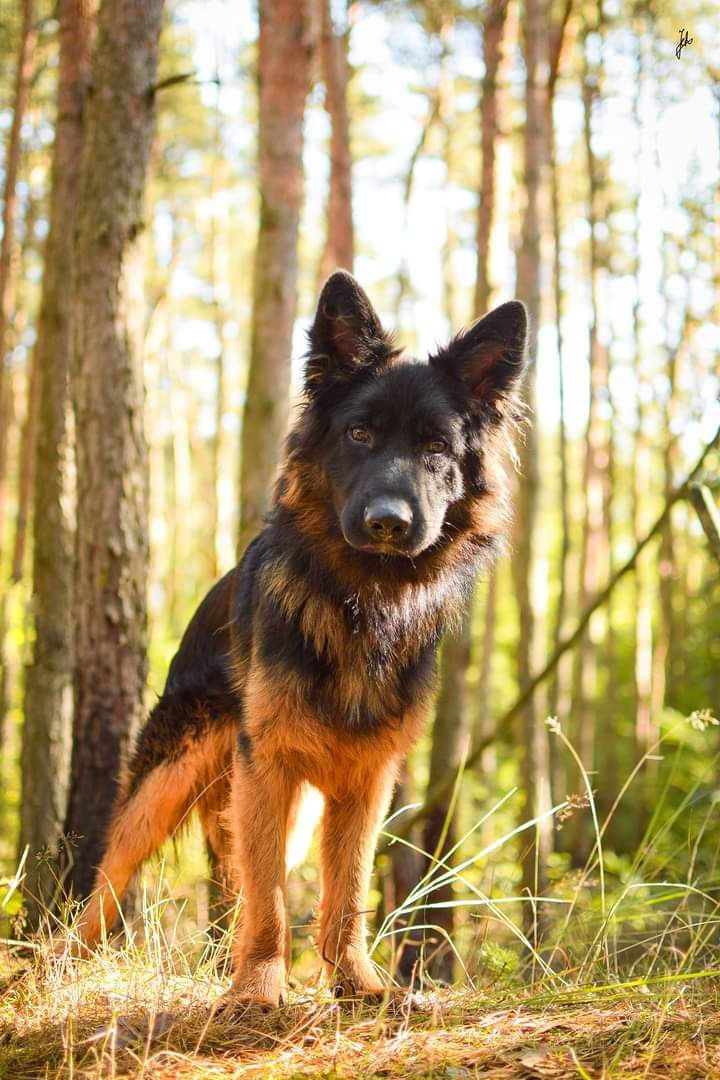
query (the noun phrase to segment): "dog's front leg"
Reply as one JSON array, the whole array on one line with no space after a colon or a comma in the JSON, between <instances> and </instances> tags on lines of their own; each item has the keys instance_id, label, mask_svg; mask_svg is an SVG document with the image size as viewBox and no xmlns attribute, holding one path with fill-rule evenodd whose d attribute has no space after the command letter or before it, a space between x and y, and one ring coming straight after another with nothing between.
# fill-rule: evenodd
<instances>
[{"instance_id":1,"label":"dog's front leg","mask_svg":"<svg viewBox=\"0 0 720 1080\"><path fill-rule=\"evenodd\" d=\"M241 921L234 945L234 973L232 996L238 1000L276 1007L283 1002L286 985L289 936L286 902L286 844L288 824L298 792L298 784L282 765L263 767L237 759L234 767L232 801L234 854L236 869L244 893L244 904Z\"/></svg>"},{"instance_id":2,"label":"dog's front leg","mask_svg":"<svg viewBox=\"0 0 720 1080\"><path fill-rule=\"evenodd\" d=\"M396 774L395 763L377 766L373 776L369 772L364 782L335 797L328 796L322 823L321 857L322 889L320 932L320 948L329 976L342 993L349 995L381 996L385 989L369 958L366 940L366 915L371 874L378 830L389 805Z\"/></svg>"}]
</instances>

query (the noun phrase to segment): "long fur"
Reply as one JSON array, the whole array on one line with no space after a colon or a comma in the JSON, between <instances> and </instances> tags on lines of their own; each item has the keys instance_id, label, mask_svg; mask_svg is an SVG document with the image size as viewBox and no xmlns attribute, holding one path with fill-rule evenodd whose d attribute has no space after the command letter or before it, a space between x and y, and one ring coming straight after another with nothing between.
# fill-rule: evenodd
<instances>
[{"instance_id":1,"label":"long fur","mask_svg":"<svg viewBox=\"0 0 720 1080\"><path fill-rule=\"evenodd\" d=\"M478 568L501 549L510 516L505 464L509 435L517 416L516 391L523 360L524 313L518 305L482 321L425 364L400 357L364 294L350 276L336 273L324 289L313 328L304 403L290 436L267 523L237 566L212 588L194 615L171 665L166 687L140 735L119 796L95 890L80 925L84 941L91 945L114 919L116 903L137 867L196 810L231 887L244 889L244 919L235 946L235 993L251 1000L277 1006L284 992L289 953L285 879L294 830L308 832L301 810L309 787L322 794L320 949L329 975L346 991L373 995L384 990L365 951L365 913L376 834L388 806L398 766L420 731L434 690L436 649L444 631L462 617ZM341 511L368 488L384 491L398 460L363 458L364 481L352 481L358 449L348 444L342 420L367 398L378 413L390 409L389 438L402 438L410 495L424 498L442 524L433 540L412 557L358 549L345 536ZM418 425L430 423L434 414L449 425L454 441L443 459L409 452Z\"/></svg>"}]
</instances>

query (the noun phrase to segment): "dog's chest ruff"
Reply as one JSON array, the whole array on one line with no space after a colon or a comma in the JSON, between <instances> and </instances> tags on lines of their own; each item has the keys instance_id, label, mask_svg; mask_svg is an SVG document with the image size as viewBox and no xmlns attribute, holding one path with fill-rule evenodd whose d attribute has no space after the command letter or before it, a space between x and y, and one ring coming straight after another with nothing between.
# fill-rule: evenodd
<instances>
[{"instance_id":1,"label":"dog's chest ruff","mask_svg":"<svg viewBox=\"0 0 720 1080\"><path fill-rule=\"evenodd\" d=\"M254 664L260 664L276 686L292 694L303 712L316 718L321 724L348 731L367 732L401 717L409 710L426 701L434 686L435 655L437 644L447 622L453 598L451 583L439 578L429 585L410 583L388 595L372 583L361 592L341 597L319 593L294 579L290 587L284 567L275 565L264 576L265 598L274 618L262 620L263 632L256 644Z\"/></svg>"}]
</instances>

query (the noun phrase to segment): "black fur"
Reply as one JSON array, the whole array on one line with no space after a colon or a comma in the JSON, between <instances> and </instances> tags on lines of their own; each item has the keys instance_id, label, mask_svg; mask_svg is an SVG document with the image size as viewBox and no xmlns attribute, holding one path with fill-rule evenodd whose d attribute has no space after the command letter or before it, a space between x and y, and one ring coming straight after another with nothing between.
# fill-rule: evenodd
<instances>
[{"instance_id":1,"label":"black fur","mask_svg":"<svg viewBox=\"0 0 720 1080\"><path fill-rule=\"evenodd\" d=\"M194 615L171 665L165 690L139 739L130 768L133 789L158 762L173 759L190 740L201 738L208 724L232 722L238 726L237 746L245 762L252 763L253 745L243 726L243 687L249 668L258 663L277 680L294 679L300 696L317 721L363 734L402 714L431 692L439 638L466 605L478 567L500 548L505 527L507 498L500 461L507 427L517 420L516 392L525 362L526 313L518 301L503 305L425 362L401 359L363 291L348 274L333 274L322 292L310 336L304 405L287 443L287 454L267 523L238 566L212 588ZM401 541L371 533L367 515L375 504L405 507L411 520ZM325 605L331 631L324 638L306 616L310 605Z\"/></svg>"}]
</instances>

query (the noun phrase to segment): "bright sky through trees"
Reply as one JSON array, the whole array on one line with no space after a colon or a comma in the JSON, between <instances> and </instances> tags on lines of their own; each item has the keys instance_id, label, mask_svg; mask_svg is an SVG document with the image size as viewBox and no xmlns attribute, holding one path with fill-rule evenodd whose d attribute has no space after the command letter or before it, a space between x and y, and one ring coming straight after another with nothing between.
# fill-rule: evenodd
<instances>
[{"instance_id":1,"label":"bright sky through trees","mask_svg":"<svg viewBox=\"0 0 720 1080\"><path fill-rule=\"evenodd\" d=\"M364 7L353 23L350 60L359 67L353 94L373 103L355 123L354 203L358 241L357 272L368 288L378 293L406 259L414 299L402 305L401 338L420 353L430 350L450 331L442 310L442 258L448 207L462 241L453 261L458 290L466 299L465 318L471 320L470 300L475 269L473 214L476 197L474 190L447 183L445 165L434 148L418 162L406 225L402 204L405 171L428 111L428 90L437 82L439 49L404 7L385 5L374 10ZM635 38L624 25L609 31L602 47L605 85L592 134L598 156L609 157L611 181L625 187L641 184L642 320L648 343L659 350L663 342L662 306L659 295L662 264L661 229L686 232L688 224L680 202L689 191L711 191L720 173L717 108L703 72L705 60L717 52L718 20L698 17L694 39L677 61L670 25L662 55L644 58L649 70L663 69L663 92L672 103L662 108L651 79L639 96L643 138L638 147L632 116ZM216 0L210 4L187 1L176 5L177 16L186 21L195 39L194 61L200 80L207 80L202 95L207 106L219 109L223 119L223 142L229 154L248 151L253 129L242 121L249 115L252 80L242 58L256 32L251 4ZM564 213L565 373L569 434L580 435L587 417L587 347L589 299L583 253L588 233L581 203ZM305 235L319 230L328 172L326 145L328 127L318 90L307 116ZM458 110L470 115L476 106L476 84L482 73L480 34L468 27L456 34L451 66L466 88L458 96ZM555 106L559 162L569 164L582 132L582 106L576 82L561 76ZM543 427L553 428L558 418L557 364L551 311L539 335L539 415ZM604 300L611 315L609 330L629 351L634 284L616 275ZM499 300L513 295L515 262L512 249L496 239L494 258ZM295 371L301 371L305 334L316 283L306 275L301 282L300 312L294 340ZM632 371L615 366L612 388L616 410L631 411L638 391ZM702 438L716 426L720 414L709 385L702 410L699 405L693 420L702 420ZM708 325L696 338L707 357L720 348L720 329ZM210 327L196 324L191 332L211 356L216 345ZM698 308L710 306L710 283L695 279L691 285ZM473 141L468 150L468 184L474 182L477 165L477 132L469 128ZM512 73L514 108L520 108L523 72L519 58ZM388 289L384 309L389 325L395 324L392 289ZM247 177L248 190L238 194L238 205L253 199L252 176ZM175 288L192 290L192 283L180 273ZM692 424L686 436L694 441L701 435ZM516 226L522 208L511 207ZM671 286L682 291L686 283L676 280ZM217 75L222 83L219 93L212 81ZM517 170L519 150L515 147L513 167Z\"/></svg>"}]
</instances>

